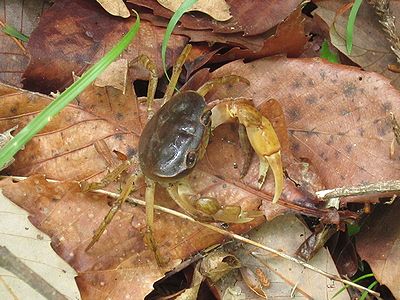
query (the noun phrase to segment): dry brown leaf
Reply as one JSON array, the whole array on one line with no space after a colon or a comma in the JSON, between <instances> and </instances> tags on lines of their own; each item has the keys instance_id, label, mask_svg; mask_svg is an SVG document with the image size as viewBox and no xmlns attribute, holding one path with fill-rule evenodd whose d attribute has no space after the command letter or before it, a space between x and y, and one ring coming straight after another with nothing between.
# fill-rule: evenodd
<instances>
[{"instance_id":1,"label":"dry brown leaf","mask_svg":"<svg viewBox=\"0 0 400 300\"><path fill-rule=\"evenodd\" d=\"M92 234L109 209L106 197L93 194L83 194L75 183L49 184L40 177L34 177L25 182L9 185L4 188L10 198L31 213L33 222L52 237L55 249L79 272L78 281L83 297L98 298L106 294L115 297L124 296L131 291L132 283L140 277L135 295L144 295L151 290L152 283L160 277L161 273L157 268L151 251L146 248L142 238L145 225L145 214L142 208L131 208L126 204L91 253L83 252ZM11 174L28 176L41 173L52 179L68 180L98 179L106 173L109 164L101 149L117 150L131 157L136 153L140 133L147 118L144 105L139 105L131 88L123 95L112 87L102 88L90 86L76 99L76 103L67 107L55 118L16 155L16 162L6 171ZM194 189L200 193L215 197L223 204L237 204L246 209L257 209L263 199L266 217L271 218L290 208L297 208L306 213L319 217L328 216L329 211L319 209L288 180L283 197L282 206L270 204L274 190L272 174L268 176L266 184L262 191L257 190L258 160L254 159L249 172L244 181L240 180L240 170L243 160L237 137L237 127L228 124L215 131L205 157L190 177ZM158 215L155 227L155 237L163 257L170 258L170 268L199 250L221 241L221 236L170 216ZM0 109L0 130L17 125L21 128L53 99L5 86L0 89L2 105ZM163 189L158 189L156 203L177 208ZM230 226L230 231L243 232L263 221L261 217L254 223ZM143 198L143 190L139 189L135 196ZM96 147L100 140L106 147Z\"/></svg>"},{"instance_id":2,"label":"dry brown leaf","mask_svg":"<svg viewBox=\"0 0 400 300\"><path fill-rule=\"evenodd\" d=\"M145 230L145 213L143 207L132 207L124 205L97 244L88 252L84 251L95 229L99 224L109 209L107 197L92 193L82 193L77 183L47 183L42 176L37 176L20 183L3 186L4 193L16 203L31 213L31 220L33 224L51 236L53 248L78 272L77 282L83 298L98 299L107 296L118 299L130 295L141 299L152 290L153 283L162 277L164 272L179 264L182 259L194 254L198 251L223 240L220 235L176 218L163 214L157 213L154 226L154 235L162 257L168 259L169 263L163 271L158 268L151 250L144 244L143 237ZM158 190L157 202L169 206L174 205L165 192ZM256 226L254 222L243 226L230 226L232 231L241 232L248 230L248 226Z\"/></svg>"},{"instance_id":3,"label":"dry brown leaf","mask_svg":"<svg viewBox=\"0 0 400 300\"><path fill-rule=\"evenodd\" d=\"M252 36L243 36L243 34L239 32L228 34L224 33L220 33L208 30L203 30L189 29L182 26L178 26L174 28L174 34L183 35L189 37L191 42L206 42L212 45L218 43L223 43L231 45L237 46L254 51L259 51L262 49L265 39L271 36L273 32L269 31L258 35ZM133 5L134 9L140 14L141 19L146 20L150 22L154 25L160 27L166 27L169 21L169 19L152 14L149 10L141 6L137 5Z\"/></svg>"},{"instance_id":4,"label":"dry brown leaf","mask_svg":"<svg viewBox=\"0 0 400 300\"><path fill-rule=\"evenodd\" d=\"M190 7L188 11L199 11L209 15L214 19L218 21L225 21L229 20L232 16L230 14L229 9L229 5L223 0L199 0ZM166 8L174 12L176 11L183 2L183 0L157 0L157 2Z\"/></svg>"},{"instance_id":5,"label":"dry brown leaf","mask_svg":"<svg viewBox=\"0 0 400 300\"><path fill-rule=\"evenodd\" d=\"M76 0L70 1L62 0L57 2L44 13L36 30L32 34L28 46L28 50L31 56L30 64L24 74L24 87L30 90L39 91L46 94L64 89L73 82L72 71L78 76L93 63L102 57L127 32L134 22L134 17L124 20L110 16L95 1L83 1ZM147 54L156 64L159 75L163 75L160 50L164 33L164 29L154 26L148 22L142 21L140 27L140 31L124 53L123 57L129 61L141 54ZM167 67L171 66L186 44L187 38L182 36L172 35L170 40L166 58ZM149 76L148 71L144 68L137 66L131 70L134 79L147 79Z\"/></svg>"},{"instance_id":6,"label":"dry brown leaf","mask_svg":"<svg viewBox=\"0 0 400 300\"><path fill-rule=\"evenodd\" d=\"M298 57L304 51L304 47L307 41L304 30L304 17L302 14L301 9L297 9L288 16L282 23L278 24L276 31L273 35L266 37L263 41L263 46L255 51L248 49L243 49L236 47L223 54L217 54L212 60L212 62L223 62L235 60L240 58L244 58L247 60L251 60L279 54L284 54L290 57ZM245 48L250 48L247 44Z\"/></svg>"},{"instance_id":7,"label":"dry brown leaf","mask_svg":"<svg viewBox=\"0 0 400 300\"><path fill-rule=\"evenodd\" d=\"M330 35L332 44L351 60L366 70L379 73L389 78L394 86L400 88L400 74L392 72L388 69L388 64L396 64L396 58L390 48L391 46L387 40L385 34L372 6L365 2L361 6L357 16L354 28L353 41L353 49L350 55L347 53L345 40L346 34L346 29L349 11L342 15L336 16L337 10L349 1L318 1L319 8L314 12L319 16L327 23L330 28ZM390 6L391 10L398 19L400 16L400 1L391 1Z\"/></svg>"},{"instance_id":8,"label":"dry brown leaf","mask_svg":"<svg viewBox=\"0 0 400 300\"><path fill-rule=\"evenodd\" d=\"M223 22L218 22L207 16L200 16L197 14L186 14L179 20L184 28L196 30L202 30L211 29L216 33L233 33L244 32L244 35L257 35L265 32L277 25L286 18L289 14L295 10L302 1L300 0L292 0L283 2L278 0L269 0L271 1L258 0L248 1L244 6L242 1L225 0L230 7L230 12L232 17L229 21ZM148 8L152 9L154 15L170 19L173 14L172 12L158 4L156 0L129 0L128 2Z\"/></svg>"},{"instance_id":9,"label":"dry brown leaf","mask_svg":"<svg viewBox=\"0 0 400 300\"><path fill-rule=\"evenodd\" d=\"M21 262L31 269L31 271L41 277L56 290L70 299L80 299L79 292L74 279L77 273L50 248L50 238L31 224L28 219L28 213L17 206L4 196L0 189L0 246L6 247L12 254L18 257ZM0 294L2 299L44 299L35 288L40 282L33 280L30 282L25 282L19 277L27 274L14 274L0 267Z\"/></svg>"},{"instance_id":10,"label":"dry brown leaf","mask_svg":"<svg viewBox=\"0 0 400 300\"><path fill-rule=\"evenodd\" d=\"M130 13L124 2L121 0L96 0L107 12L114 16L119 16L125 18L126 18L130 17Z\"/></svg>"},{"instance_id":11,"label":"dry brown leaf","mask_svg":"<svg viewBox=\"0 0 400 300\"><path fill-rule=\"evenodd\" d=\"M245 299L254 299L254 292L260 295L265 295L270 299L307 299L330 300L335 293L343 287L343 283L332 281L324 276L293 262L289 261L270 253L264 252L250 245L244 245L241 247L236 247L231 253L239 259L242 265L248 268L244 281L239 274L231 273L216 284L220 294L224 294L226 287L234 287L239 288L248 297ZM308 227L294 215L284 215L264 224L248 233L250 239L264 245L268 245L289 255L294 256L297 249L310 233ZM336 268L328 250L323 247L309 263L319 269L332 274L338 274ZM254 276L258 269L263 272L263 277L268 277L270 284L268 287L263 287L260 280ZM333 299L347 300L351 297L345 292L343 292Z\"/></svg>"},{"instance_id":12,"label":"dry brown leaf","mask_svg":"<svg viewBox=\"0 0 400 300\"><path fill-rule=\"evenodd\" d=\"M125 59L118 59L110 64L95 80L93 84L100 87L111 86L125 93L127 83L128 67L128 61Z\"/></svg>"},{"instance_id":13,"label":"dry brown leaf","mask_svg":"<svg viewBox=\"0 0 400 300\"><path fill-rule=\"evenodd\" d=\"M39 21L39 17L48 6L48 2L41 0L28 0L26 1L2 1L0 7L0 21L5 24L11 25L24 34L29 36ZM16 86L21 86L21 80L22 74L29 62L29 56L24 50L24 43L19 42L8 36L0 30L0 82ZM21 43L22 48L17 44ZM0 22L0 26L2 29L2 25Z\"/></svg>"},{"instance_id":14,"label":"dry brown leaf","mask_svg":"<svg viewBox=\"0 0 400 300\"><path fill-rule=\"evenodd\" d=\"M77 184L48 184L40 177L35 177L25 182L5 187L14 201L31 212L33 222L52 237L54 247L79 273L78 281L83 297L96 298L106 294L124 297L127 292L131 292L132 280L140 280L137 285L138 292L132 294L143 296L152 290L152 283L162 276L162 272L157 268L152 252L145 247L143 240L145 221L144 209L125 206L112 223L103 237L90 253L83 252L93 231L98 225L109 209L107 197L97 195L81 193ZM57 117L17 155L17 162L6 171L14 174L27 175L44 172L49 178L79 180L89 178L95 179L104 176L108 166L107 162L95 147L96 141L104 140L110 150L118 150L131 156L135 153L139 136L146 116L141 112L132 100L134 96L131 90L124 95L112 88L99 88L91 87L78 97L77 104L69 106ZM155 227L155 237L163 257L170 259L170 267L201 249L221 241L221 236L175 218L157 215ZM31 94L4 86L1 95L2 104L0 122L0 128L17 123L22 126L53 99L36 94ZM197 191L215 196L219 199L242 205L246 209L256 209L260 203L259 196L231 184L199 169L193 176L196 180L194 187ZM159 189L157 193L157 202L169 206L176 207L165 191ZM264 220L259 219L256 223L232 226L231 230L242 232ZM142 199L144 194L140 190L136 195ZM264 197L271 198L271 194L264 194ZM117 277L118 285L114 284Z\"/></svg>"},{"instance_id":15,"label":"dry brown leaf","mask_svg":"<svg viewBox=\"0 0 400 300\"><path fill-rule=\"evenodd\" d=\"M385 78L375 73L361 71L357 68L334 64L318 59L289 59L276 57L245 64L239 60L222 67L213 73L213 77L238 73L250 80L251 86L247 89L232 87L228 89L222 87L210 97L213 99L234 96L253 97L256 107L269 98L278 99L284 110L288 127L291 150L296 157L312 163L327 188L356 185L362 183L399 179L400 153L390 159L389 152L393 134L389 112L400 113L400 94Z\"/></svg>"},{"instance_id":16,"label":"dry brown leaf","mask_svg":"<svg viewBox=\"0 0 400 300\"><path fill-rule=\"evenodd\" d=\"M264 292L263 287L261 283L256 275L250 268L246 267L240 267L240 272L244 282L245 282L247 287L251 290L258 296L264 299L268 299L267 294Z\"/></svg>"},{"instance_id":17,"label":"dry brown leaf","mask_svg":"<svg viewBox=\"0 0 400 300\"><path fill-rule=\"evenodd\" d=\"M399 219L400 205L400 201L396 200L392 205L385 205L377 208L362 227L360 232L356 237L356 241L357 251L363 260L368 262L375 276L379 283L388 287L396 299L400 299L400 286L399 282L400 276L400 224Z\"/></svg>"},{"instance_id":18,"label":"dry brown leaf","mask_svg":"<svg viewBox=\"0 0 400 300\"><path fill-rule=\"evenodd\" d=\"M227 274L233 270L241 267L240 262L235 256L223 251L219 250L215 250L205 257L201 262L199 271L210 280L214 283L221 279Z\"/></svg>"}]
</instances>

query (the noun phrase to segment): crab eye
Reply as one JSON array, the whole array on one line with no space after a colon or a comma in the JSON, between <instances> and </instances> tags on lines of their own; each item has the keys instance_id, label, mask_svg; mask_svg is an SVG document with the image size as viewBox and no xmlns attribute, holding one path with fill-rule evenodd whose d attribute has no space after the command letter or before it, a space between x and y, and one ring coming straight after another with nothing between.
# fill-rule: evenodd
<instances>
[{"instance_id":1,"label":"crab eye","mask_svg":"<svg viewBox=\"0 0 400 300\"><path fill-rule=\"evenodd\" d=\"M192 151L188 153L186 157L186 164L188 168L192 168L195 164L197 160L197 156L195 152Z\"/></svg>"},{"instance_id":2,"label":"crab eye","mask_svg":"<svg viewBox=\"0 0 400 300\"><path fill-rule=\"evenodd\" d=\"M208 126L210 124L211 120L211 114L212 114L211 110L208 110L204 112L201 117L201 122L206 126Z\"/></svg>"}]
</instances>

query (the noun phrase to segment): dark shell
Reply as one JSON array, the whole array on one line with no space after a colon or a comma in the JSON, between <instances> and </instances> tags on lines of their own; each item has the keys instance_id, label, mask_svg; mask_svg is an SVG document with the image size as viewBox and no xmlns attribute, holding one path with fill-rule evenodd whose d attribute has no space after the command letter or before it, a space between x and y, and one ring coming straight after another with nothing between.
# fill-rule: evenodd
<instances>
[{"instance_id":1,"label":"dark shell","mask_svg":"<svg viewBox=\"0 0 400 300\"><path fill-rule=\"evenodd\" d=\"M187 167L187 154L191 151L196 151L199 147L202 141L204 135L208 129L201 121L201 117L205 111L206 105L204 98L194 91L187 91L175 95L164 105L159 109L146 125L141 135L139 143L139 158L142 171L145 176L157 181L169 181L181 178L185 176L191 171L193 166Z\"/></svg>"}]
</instances>

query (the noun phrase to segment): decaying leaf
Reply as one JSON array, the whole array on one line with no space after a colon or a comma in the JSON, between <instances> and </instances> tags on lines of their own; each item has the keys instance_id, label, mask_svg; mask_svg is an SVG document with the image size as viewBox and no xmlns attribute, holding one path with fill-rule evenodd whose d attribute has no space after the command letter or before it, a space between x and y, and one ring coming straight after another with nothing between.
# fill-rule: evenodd
<instances>
[{"instance_id":1,"label":"decaying leaf","mask_svg":"<svg viewBox=\"0 0 400 300\"><path fill-rule=\"evenodd\" d=\"M194 300L198 299L198 292L201 284L204 278L204 277L199 270L199 264L197 264L194 269L192 280L190 288L187 289L175 299L180 300Z\"/></svg>"},{"instance_id":2,"label":"decaying leaf","mask_svg":"<svg viewBox=\"0 0 400 300\"><path fill-rule=\"evenodd\" d=\"M251 281L250 286L255 287L261 295L265 295L270 299L291 299L293 294L294 298L305 299L313 299L330 300L335 293L343 286L341 283L332 281L325 277L290 261L281 258L270 253L264 252L252 246L246 245L239 247L234 247L232 254L239 259L242 265L247 267L249 272L246 276L246 280ZM310 233L307 227L293 215L284 215L264 224L248 233L250 239L257 242L274 248L294 257L297 249ZM249 289L247 282L241 278L240 274L232 272L222 280L216 283L216 285L221 295L225 293L225 289L239 288L248 298L254 297L254 292ZM337 270L327 249L322 248L310 262L313 266L317 268L333 274L337 274ZM257 268L263 272L263 276L268 278L270 282L268 288L262 287L261 282L257 277ZM335 299L349 300L350 298L346 292L342 292Z\"/></svg>"},{"instance_id":3,"label":"decaying leaf","mask_svg":"<svg viewBox=\"0 0 400 300\"><path fill-rule=\"evenodd\" d=\"M125 59L120 59L113 62L95 79L94 84L95 85L100 87L111 86L125 93L127 83L128 67L128 61Z\"/></svg>"},{"instance_id":4,"label":"decaying leaf","mask_svg":"<svg viewBox=\"0 0 400 300\"><path fill-rule=\"evenodd\" d=\"M122 298L128 295L141 299L152 290L153 283L162 277L164 272L173 268L183 259L212 244L221 242L223 237L213 232L173 217L163 214L156 214L154 229L154 235L162 257L169 261L163 270L159 269L156 263L153 252L146 246L143 240L145 229L145 213L144 208L125 205L112 221L98 243L88 252L84 251L94 231L107 213L109 209L107 197L93 193L82 193L77 183L47 183L42 176L34 176L27 180L16 184L4 184L3 189L5 194L17 204L30 212L32 223L50 235L53 242L52 247L78 272L77 282L83 298L102 298L106 295L117 298ZM161 188L158 192L157 202L172 207L177 208ZM242 232L257 223L243 225L231 225L230 230L238 232Z\"/></svg>"},{"instance_id":5,"label":"decaying leaf","mask_svg":"<svg viewBox=\"0 0 400 300\"><path fill-rule=\"evenodd\" d=\"M263 287L258 279L256 275L252 270L247 267L241 267L240 270L241 275L248 288L254 292L255 294L264 299L269 299L263 290Z\"/></svg>"},{"instance_id":6,"label":"decaying leaf","mask_svg":"<svg viewBox=\"0 0 400 300\"><path fill-rule=\"evenodd\" d=\"M301 59L271 58L245 64L239 61L228 64L212 73L213 77L229 74L239 73L251 82L249 89L229 88L221 87L210 99L218 99L241 96L253 98L256 106L271 98L277 99L284 109L289 133L289 141L292 152L298 158L312 163L327 188L356 185L362 183L399 179L400 153L390 158L389 151L393 136L390 113L399 114L400 93L383 77L375 73L365 72L357 68L328 63L319 59Z\"/></svg>"},{"instance_id":7,"label":"decaying leaf","mask_svg":"<svg viewBox=\"0 0 400 300\"><path fill-rule=\"evenodd\" d=\"M232 16L230 14L229 10L229 6L225 0L200 0L193 4L188 11L199 11L209 15L214 19L218 21L225 21L229 20ZM176 11L183 2L183 0L157 0L157 2L166 8L174 12Z\"/></svg>"},{"instance_id":8,"label":"decaying leaf","mask_svg":"<svg viewBox=\"0 0 400 300\"><path fill-rule=\"evenodd\" d=\"M125 18L126 18L130 17L130 13L124 2L121 0L96 0L107 12L114 16L119 16Z\"/></svg>"},{"instance_id":9,"label":"decaying leaf","mask_svg":"<svg viewBox=\"0 0 400 300\"><path fill-rule=\"evenodd\" d=\"M361 228L360 232L356 237L356 242L357 250L362 259L368 262L371 267L373 272L379 283L387 286L390 290L396 299L400 299L400 287L399 283L400 273L400 267L399 263L400 257L400 224L399 219L400 203L397 199L392 205L385 205L377 208L367 221Z\"/></svg>"},{"instance_id":10,"label":"decaying leaf","mask_svg":"<svg viewBox=\"0 0 400 300\"><path fill-rule=\"evenodd\" d=\"M33 91L39 91L46 94L64 89L73 82L72 72L80 76L90 65L102 57L129 29L135 21L133 17L124 20L110 16L95 1L83 1L76 0L70 1L62 0L57 2L43 14L37 27L32 34L27 49L31 56L31 61L24 74L24 87ZM143 20L140 25L140 30L134 40L125 51L123 57L129 61L135 58L140 54L146 54L155 62L159 75L163 74L160 50L164 33L164 29L155 26ZM172 35L169 44L166 60L167 67L171 66L187 42L187 37ZM148 71L139 65L131 69L131 74L134 79L148 79Z\"/></svg>"},{"instance_id":11,"label":"decaying leaf","mask_svg":"<svg viewBox=\"0 0 400 300\"><path fill-rule=\"evenodd\" d=\"M242 2L232 0L225 0L230 8L230 12L232 16L230 20L223 22L218 22L207 16L200 16L193 14L185 14L180 20L181 25L187 29L202 30L212 29L214 33L233 33L244 32L244 35L252 36L264 33L278 24L288 16L292 12L296 9L301 2L300 0L292 0L283 2L279 1L269 1L259 0L247 2L244 6ZM163 7L155 0L129 0L128 2L148 8L152 10L154 15L170 19L173 13L169 10Z\"/></svg>"},{"instance_id":12,"label":"decaying leaf","mask_svg":"<svg viewBox=\"0 0 400 300\"><path fill-rule=\"evenodd\" d=\"M131 292L132 280L139 280L136 285L138 290L135 294L144 297L152 288L152 284L163 274L156 266L153 254L144 244L145 214L143 208L124 206L93 251L88 253L83 252L94 230L109 210L106 197L90 193L82 193L76 183L52 184L48 183L41 177L34 177L27 181L8 186L8 195L17 203L31 212L33 222L52 237L54 247L77 271L79 275L77 280L83 297L95 298L100 295L124 296ZM92 86L79 96L76 103L68 107L59 115L17 155L17 161L7 171L14 174L29 175L40 173L45 174L50 178L66 180L99 179L107 172L108 164L96 146L97 140L103 140L109 149L118 150L131 156L135 153L140 132L146 119L145 108L131 99L135 99L131 88L125 95L112 88L101 88ZM224 237L175 218L156 215L155 237L163 256L170 261L169 268L201 249L221 241ZM2 102L0 127L18 124L22 127L47 104L53 100L51 98L4 86L1 92ZM259 197L199 169L192 177L196 179L195 190L215 196L222 201L232 201L231 204L238 203L245 209L257 209L260 203ZM174 203L163 190L159 189L157 193L157 203L175 207ZM253 223L231 226L231 230L242 232L264 220L260 219ZM143 198L143 192L141 188L135 196ZM20 116L16 118L8 118L9 115Z\"/></svg>"},{"instance_id":13,"label":"decaying leaf","mask_svg":"<svg viewBox=\"0 0 400 300\"><path fill-rule=\"evenodd\" d=\"M220 280L224 276L231 271L235 269L240 268L241 265L239 260L235 256L220 250L217 250L212 252L208 255L201 261L200 268L200 272L209 279L213 282Z\"/></svg>"},{"instance_id":14,"label":"decaying leaf","mask_svg":"<svg viewBox=\"0 0 400 300\"><path fill-rule=\"evenodd\" d=\"M374 71L383 75L391 80L392 84L398 88L400 87L400 74L392 72L388 69L388 65L396 63L396 58L391 49L391 45L387 40L381 24L379 22L373 7L366 2L361 6L357 16L354 29L352 54L348 54L346 48L346 29L349 11L342 15L337 15L338 9L344 5L348 1L318 1L318 9L314 12L327 23L331 31L329 31L332 44L351 60L366 70L370 71ZM400 17L400 3L397 1L390 1L390 8L396 17Z\"/></svg>"},{"instance_id":15,"label":"decaying leaf","mask_svg":"<svg viewBox=\"0 0 400 300\"><path fill-rule=\"evenodd\" d=\"M262 46L256 50L248 45L252 45L248 43L244 46L247 48L239 47L235 47L223 54L218 54L213 57L212 62L222 62L231 61L237 59L244 58L247 60L253 60L259 58L281 54L287 55L289 57L298 57L303 51L307 40L304 31L304 17L301 12L301 9L297 9L290 14L283 22L277 25L276 32L272 35L266 36L262 41Z\"/></svg>"},{"instance_id":16,"label":"decaying leaf","mask_svg":"<svg viewBox=\"0 0 400 300\"><path fill-rule=\"evenodd\" d=\"M4 197L0 189L0 247L6 247L10 252L14 256L23 264L30 268L30 272L28 274L24 268L19 268L17 273L12 273L7 270L13 270L17 263L13 261L13 266L4 268L0 267L0 294L2 299L46 299L38 293L38 290L43 292L44 288L42 281L36 279L39 275L50 285L54 292L58 290L57 296L63 295L69 299L81 299L74 278L76 274L74 270L53 251L50 247L50 238L45 234L37 229L29 222L27 213ZM6 252L2 251L2 263L6 261ZM29 282L23 281L23 277L33 279Z\"/></svg>"},{"instance_id":17,"label":"decaying leaf","mask_svg":"<svg viewBox=\"0 0 400 300\"><path fill-rule=\"evenodd\" d=\"M21 76L29 62L29 56L24 47L24 44L8 36L1 30L3 25L7 24L12 26L25 35L29 36L36 26L39 21L39 17L46 8L48 8L48 2L41 0L29 0L25 1L2 1L0 12L0 82L21 87Z\"/></svg>"}]
</instances>

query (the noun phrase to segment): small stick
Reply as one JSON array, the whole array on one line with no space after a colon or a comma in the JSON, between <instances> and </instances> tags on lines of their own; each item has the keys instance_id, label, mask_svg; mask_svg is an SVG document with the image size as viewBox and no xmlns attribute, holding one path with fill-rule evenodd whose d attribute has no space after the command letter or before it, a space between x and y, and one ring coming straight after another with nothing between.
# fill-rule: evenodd
<instances>
[{"instance_id":1,"label":"small stick","mask_svg":"<svg viewBox=\"0 0 400 300\"><path fill-rule=\"evenodd\" d=\"M400 145L400 126L397 121L393 112L390 112L391 121L392 123L393 133L394 133L397 144Z\"/></svg>"},{"instance_id":2,"label":"small stick","mask_svg":"<svg viewBox=\"0 0 400 300\"><path fill-rule=\"evenodd\" d=\"M388 181L375 183L356 186L335 188L336 189L323 190L316 192L317 197L324 200L332 198L344 197L351 196L364 195L382 193L396 193L400 192L400 180L395 180L391 181Z\"/></svg>"},{"instance_id":3,"label":"small stick","mask_svg":"<svg viewBox=\"0 0 400 300\"><path fill-rule=\"evenodd\" d=\"M67 298L53 287L39 275L26 265L16 256L11 252L4 246L0 246L0 267L4 268L15 275L22 280L47 299L67 300Z\"/></svg>"}]
</instances>

